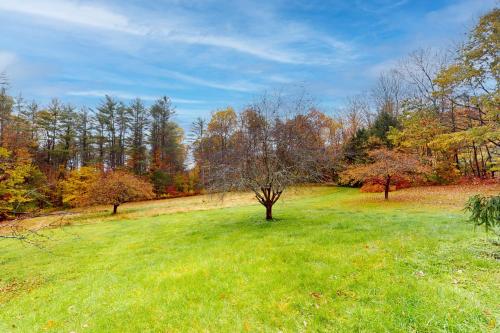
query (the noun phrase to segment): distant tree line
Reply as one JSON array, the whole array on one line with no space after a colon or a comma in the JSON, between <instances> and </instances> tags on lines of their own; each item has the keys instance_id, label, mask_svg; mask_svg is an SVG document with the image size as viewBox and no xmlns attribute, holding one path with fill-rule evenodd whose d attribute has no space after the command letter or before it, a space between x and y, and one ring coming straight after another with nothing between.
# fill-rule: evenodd
<instances>
[{"instance_id":1,"label":"distant tree line","mask_svg":"<svg viewBox=\"0 0 500 333\"><path fill-rule=\"evenodd\" d=\"M334 117L327 115L303 92L289 90L266 94L238 112L230 107L214 111L209 119L198 118L193 124L188 139L172 118L175 112L169 97L163 97L147 107L142 100L136 99L127 104L107 95L95 108L82 107L77 109L56 99L44 106L8 94L6 78L0 79L0 216L6 217L38 208L106 203L116 207L125 201L196 193L203 191L251 190L266 209L266 218L272 218L272 207L288 185L310 182L329 182L351 185L371 186L387 195L391 189L416 183L450 184L464 178L497 179L500 152L499 33L500 9L495 9L482 17L463 43L450 53L424 49L413 52L392 69L382 73L372 90L350 98ZM192 156L192 166L186 167L188 154ZM93 198L89 193L99 193L103 200Z\"/></svg>"},{"instance_id":2,"label":"distant tree line","mask_svg":"<svg viewBox=\"0 0 500 333\"><path fill-rule=\"evenodd\" d=\"M432 50L417 50L404 59L393 69L381 75L376 85L368 96L354 98L348 105L347 116L343 120L349 132L343 148L346 161L349 165L364 164L373 162L368 151L382 148L402 151L412 154L428 164L431 168L426 178L437 183L455 183L460 177L495 178L499 169L500 127L500 95L499 84L500 68L498 62L500 50L499 26L500 10L494 9L481 18L466 40L452 52L436 52ZM376 114L370 113L371 108L367 106L366 99L370 99L375 106ZM361 179L351 176L351 182Z\"/></svg>"},{"instance_id":3,"label":"distant tree line","mask_svg":"<svg viewBox=\"0 0 500 333\"><path fill-rule=\"evenodd\" d=\"M2 171L2 185L10 188L0 192L1 201L6 208L1 208L4 217L11 212L20 213L37 207L60 206L64 203L64 183L71 179L71 174L83 168L90 168L100 172L110 172L118 170L124 170L153 184L155 195L159 197L176 192L190 190L189 176L184 167L187 149L183 141L183 131L172 119L174 112L170 99L166 97L160 98L148 108L140 98L126 104L107 95L95 109L84 107L77 109L54 98L47 106L41 106L34 101L28 103L21 97L13 97L7 94L7 85L3 84L0 90L0 139Z\"/></svg>"}]
</instances>

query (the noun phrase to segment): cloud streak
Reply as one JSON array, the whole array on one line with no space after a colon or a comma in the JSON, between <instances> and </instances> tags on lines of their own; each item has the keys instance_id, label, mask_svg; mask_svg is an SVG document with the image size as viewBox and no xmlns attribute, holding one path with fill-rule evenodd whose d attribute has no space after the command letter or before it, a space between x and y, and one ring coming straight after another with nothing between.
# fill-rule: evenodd
<instances>
[{"instance_id":1,"label":"cloud streak","mask_svg":"<svg viewBox=\"0 0 500 333\"><path fill-rule=\"evenodd\" d=\"M8 67L16 62L17 58L15 54L10 52L8 52L0 51L0 72L1 72L5 71Z\"/></svg>"},{"instance_id":2,"label":"cloud streak","mask_svg":"<svg viewBox=\"0 0 500 333\"><path fill-rule=\"evenodd\" d=\"M98 97L103 97L107 95L118 98L128 100L132 100L138 98L147 101L155 101L162 96L144 95L138 95L126 92L121 91L105 90L82 90L80 91L70 91L65 94L69 96ZM180 104L203 104L207 102L200 100L189 99L175 98L171 98L172 102Z\"/></svg>"},{"instance_id":3,"label":"cloud streak","mask_svg":"<svg viewBox=\"0 0 500 333\"><path fill-rule=\"evenodd\" d=\"M273 37L253 37L211 32L186 20L182 21L168 18L169 24L164 20L153 23L147 23L134 20L124 14L120 14L110 8L99 5L89 4L73 1L51 0L40 1L34 0L1 0L0 5L0 11L5 11L34 16L93 29L99 29L161 40L165 42L170 42L221 48L256 57L264 60L288 64L328 65L334 57L325 57L318 53L304 53L296 50L288 44L299 43L315 44L328 48L330 53L335 52L340 52L346 55L352 51L351 46L330 36L314 31L307 27L297 24L287 24L287 22L276 22L275 27L280 25L285 26L284 32L275 31Z\"/></svg>"},{"instance_id":4,"label":"cloud streak","mask_svg":"<svg viewBox=\"0 0 500 333\"><path fill-rule=\"evenodd\" d=\"M241 92L254 92L263 89L263 86L257 84L251 83L245 81L227 82L223 83L204 79L186 74L174 71L169 70L165 70L161 72L164 76L175 79L196 85L217 89Z\"/></svg>"},{"instance_id":5,"label":"cloud streak","mask_svg":"<svg viewBox=\"0 0 500 333\"><path fill-rule=\"evenodd\" d=\"M71 1L62 1L58 0L42 1L27 0L23 1L13 0L2 0L0 3L0 10L42 17L67 23L76 24L101 29L113 30L133 34L144 34L146 31L132 25L127 17L116 13L106 8L101 6L81 4L82 3Z\"/></svg>"}]
</instances>

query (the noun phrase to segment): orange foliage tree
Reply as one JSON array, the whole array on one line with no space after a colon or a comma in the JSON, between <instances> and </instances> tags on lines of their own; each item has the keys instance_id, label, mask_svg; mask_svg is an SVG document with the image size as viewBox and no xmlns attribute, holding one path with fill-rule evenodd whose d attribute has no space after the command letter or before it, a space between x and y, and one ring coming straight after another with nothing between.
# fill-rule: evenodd
<instances>
[{"instance_id":1,"label":"orange foliage tree","mask_svg":"<svg viewBox=\"0 0 500 333\"><path fill-rule=\"evenodd\" d=\"M126 202L151 199L154 197L153 189L151 184L137 177L130 173L123 171L109 171L102 174L89 188L84 199L87 204L105 204L113 205L113 214L116 214L118 206Z\"/></svg>"},{"instance_id":2,"label":"orange foliage tree","mask_svg":"<svg viewBox=\"0 0 500 333\"><path fill-rule=\"evenodd\" d=\"M390 187L396 176L402 177L413 178L428 172L429 168L413 155L396 150L391 150L383 148L369 152L369 157L372 163L352 167L343 172L341 176L344 182L350 183L357 182L361 182L375 178L384 180L384 188L385 198L387 201Z\"/></svg>"}]
</instances>

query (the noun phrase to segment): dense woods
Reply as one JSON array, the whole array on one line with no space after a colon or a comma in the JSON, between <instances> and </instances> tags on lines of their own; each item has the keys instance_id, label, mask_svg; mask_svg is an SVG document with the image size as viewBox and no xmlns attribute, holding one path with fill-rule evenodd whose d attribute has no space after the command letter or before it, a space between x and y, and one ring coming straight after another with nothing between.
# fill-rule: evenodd
<instances>
[{"instance_id":1,"label":"dense woods","mask_svg":"<svg viewBox=\"0 0 500 333\"><path fill-rule=\"evenodd\" d=\"M8 76L3 74L0 84L0 219L44 208L109 203L116 208L125 201L192 194L205 190L223 191L244 189L253 191L258 201L266 207L266 218L272 218L272 207L287 186L307 182L337 182L344 185L381 184L387 198L391 185L412 184L441 184L454 183L466 178L493 179L497 177L500 150L499 37L500 10L494 9L480 19L465 41L451 53L427 49L416 50L401 61L397 67L383 73L371 91L349 98L342 109L333 116L327 115L303 93L282 92L265 94L240 112L229 108L214 111L210 119L197 118L188 137L173 119L175 111L169 98L165 96L148 106L139 98L127 103L105 95L100 104L92 107L75 107L55 99L46 106L14 96L8 88ZM89 197L88 193L98 193L98 197Z\"/></svg>"}]
</instances>

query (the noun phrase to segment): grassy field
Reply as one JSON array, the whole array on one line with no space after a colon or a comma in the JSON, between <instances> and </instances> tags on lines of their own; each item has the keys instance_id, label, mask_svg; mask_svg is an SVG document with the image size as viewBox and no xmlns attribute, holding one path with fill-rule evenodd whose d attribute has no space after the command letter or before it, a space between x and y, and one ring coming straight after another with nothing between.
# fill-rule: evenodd
<instances>
[{"instance_id":1,"label":"grassy field","mask_svg":"<svg viewBox=\"0 0 500 333\"><path fill-rule=\"evenodd\" d=\"M44 231L50 238L41 249L10 240L0 241L0 332L496 332L500 325L500 263L494 256L498 251L481 229L475 232L460 209L465 197L476 189L459 187L414 189L391 193L391 201L383 202L381 194L363 194L354 189L330 187L312 187L290 191L274 210L276 221L265 223L263 209L246 194L231 195L223 199L207 196L131 204L120 207L122 213L112 218L103 208L75 211L64 219L65 227ZM27 221L27 225L38 226L58 220L58 215ZM490 187L486 191L495 192L500 188Z\"/></svg>"}]
</instances>

